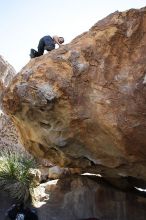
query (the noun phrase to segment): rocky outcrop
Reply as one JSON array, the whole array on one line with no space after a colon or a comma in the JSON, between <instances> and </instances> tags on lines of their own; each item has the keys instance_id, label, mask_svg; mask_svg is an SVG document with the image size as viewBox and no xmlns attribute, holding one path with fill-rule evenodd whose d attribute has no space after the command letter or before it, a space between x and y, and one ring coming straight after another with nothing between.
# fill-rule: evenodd
<instances>
[{"instance_id":1,"label":"rocky outcrop","mask_svg":"<svg viewBox=\"0 0 146 220\"><path fill-rule=\"evenodd\" d=\"M76 177L69 177L65 179L51 181L44 183L37 187L34 191L34 202L38 210L37 212L40 220L48 219L51 220L81 220L88 219L109 220L145 220L146 212L146 199L138 196L131 193L125 193L108 186L106 183L102 184L100 179L96 179L96 183L95 181L84 176Z\"/></svg>"},{"instance_id":2,"label":"rocky outcrop","mask_svg":"<svg viewBox=\"0 0 146 220\"><path fill-rule=\"evenodd\" d=\"M9 150L23 153L26 152L24 148L20 142L18 132L11 119L1 111L1 106L0 108L0 151L5 150ZM1 95L4 90L9 84L12 80L16 74L16 72L12 66L6 61L4 59L1 55L0 58L0 99L1 97ZM0 107L1 105L1 100L0 101Z\"/></svg>"},{"instance_id":3,"label":"rocky outcrop","mask_svg":"<svg viewBox=\"0 0 146 220\"><path fill-rule=\"evenodd\" d=\"M2 113L0 115L0 150L6 150L22 153L26 152L24 148L20 142L18 132L13 123L11 119L7 116Z\"/></svg>"},{"instance_id":4,"label":"rocky outcrop","mask_svg":"<svg viewBox=\"0 0 146 220\"><path fill-rule=\"evenodd\" d=\"M0 54L0 94L1 94L4 88L7 87L10 82L14 76L15 74L16 76L16 72L15 70L8 62L4 60L4 59Z\"/></svg>"},{"instance_id":5,"label":"rocky outcrop","mask_svg":"<svg viewBox=\"0 0 146 220\"><path fill-rule=\"evenodd\" d=\"M130 176L137 179L146 180L146 139L145 135L146 127L146 37L146 7L139 10L134 9L123 12L115 12L97 23L87 32L74 39L71 43L40 57L31 60L14 79L5 92L3 99L3 107L12 119L19 130L25 147L36 156L48 159L54 164L64 167L79 167L84 171L98 173L108 178Z\"/></svg>"}]
</instances>

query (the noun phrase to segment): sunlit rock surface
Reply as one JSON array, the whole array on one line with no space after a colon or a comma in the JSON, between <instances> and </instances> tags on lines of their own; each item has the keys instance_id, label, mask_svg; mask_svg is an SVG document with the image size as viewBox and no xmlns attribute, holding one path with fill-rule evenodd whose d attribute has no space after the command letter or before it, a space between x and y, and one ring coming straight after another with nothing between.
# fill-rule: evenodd
<instances>
[{"instance_id":1,"label":"sunlit rock surface","mask_svg":"<svg viewBox=\"0 0 146 220\"><path fill-rule=\"evenodd\" d=\"M122 177L131 176L139 179L146 180L146 7L139 10L134 9L124 12L115 12L97 23L87 32L74 39L71 43L38 58L32 59L13 80L5 92L3 99L3 107L12 119L20 132L24 146L32 153L39 157L46 158L54 164L64 167L78 167L87 172L99 173L103 176L108 177Z\"/></svg>"}]
</instances>

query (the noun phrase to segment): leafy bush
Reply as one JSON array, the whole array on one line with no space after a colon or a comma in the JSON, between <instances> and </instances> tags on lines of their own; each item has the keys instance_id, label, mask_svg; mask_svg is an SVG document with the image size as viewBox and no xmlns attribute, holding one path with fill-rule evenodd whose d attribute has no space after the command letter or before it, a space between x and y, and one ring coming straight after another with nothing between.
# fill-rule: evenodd
<instances>
[{"instance_id":1,"label":"leafy bush","mask_svg":"<svg viewBox=\"0 0 146 220\"><path fill-rule=\"evenodd\" d=\"M25 202L29 200L30 198L30 190L33 186L33 181L32 177L29 173L29 169L32 168L36 167L36 163L34 159L30 157L23 156L13 152L14 153L6 151L5 151L1 153L0 158L0 188L3 188L3 190L7 190L11 197L18 201Z\"/></svg>"}]
</instances>

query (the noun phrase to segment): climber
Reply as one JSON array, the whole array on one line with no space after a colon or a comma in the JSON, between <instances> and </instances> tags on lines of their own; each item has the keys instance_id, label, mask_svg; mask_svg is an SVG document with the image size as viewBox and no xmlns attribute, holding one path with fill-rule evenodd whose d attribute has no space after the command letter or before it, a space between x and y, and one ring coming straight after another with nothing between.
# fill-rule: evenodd
<instances>
[{"instance_id":1,"label":"climber","mask_svg":"<svg viewBox=\"0 0 146 220\"><path fill-rule=\"evenodd\" d=\"M54 36L52 37L48 35L49 36L45 36L40 39L38 46L38 51L37 51L33 49L30 50L30 57L33 58L38 57L42 55L43 55L44 51L45 50L50 51L54 49L55 49L55 44L58 44L59 46L60 47L63 42L64 44L64 38L62 37Z\"/></svg>"}]
</instances>

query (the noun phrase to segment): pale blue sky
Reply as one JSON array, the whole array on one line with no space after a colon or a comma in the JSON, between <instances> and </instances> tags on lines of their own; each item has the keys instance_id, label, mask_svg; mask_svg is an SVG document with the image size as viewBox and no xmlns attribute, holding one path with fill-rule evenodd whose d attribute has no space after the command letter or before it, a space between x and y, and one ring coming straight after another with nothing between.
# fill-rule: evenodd
<instances>
[{"instance_id":1,"label":"pale blue sky","mask_svg":"<svg viewBox=\"0 0 146 220\"><path fill-rule=\"evenodd\" d=\"M111 13L117 10L122 11L132 8L140 8L146 6L146 0L0 0L0 53L18 72L29 60L29 52L31 47L37 49L37 45L40 38L45 35L57 35L64 36L65 40L65 43L69 43L73 38L87 30L92 26L99 20Z\"/></svg>"}]
</instances>

